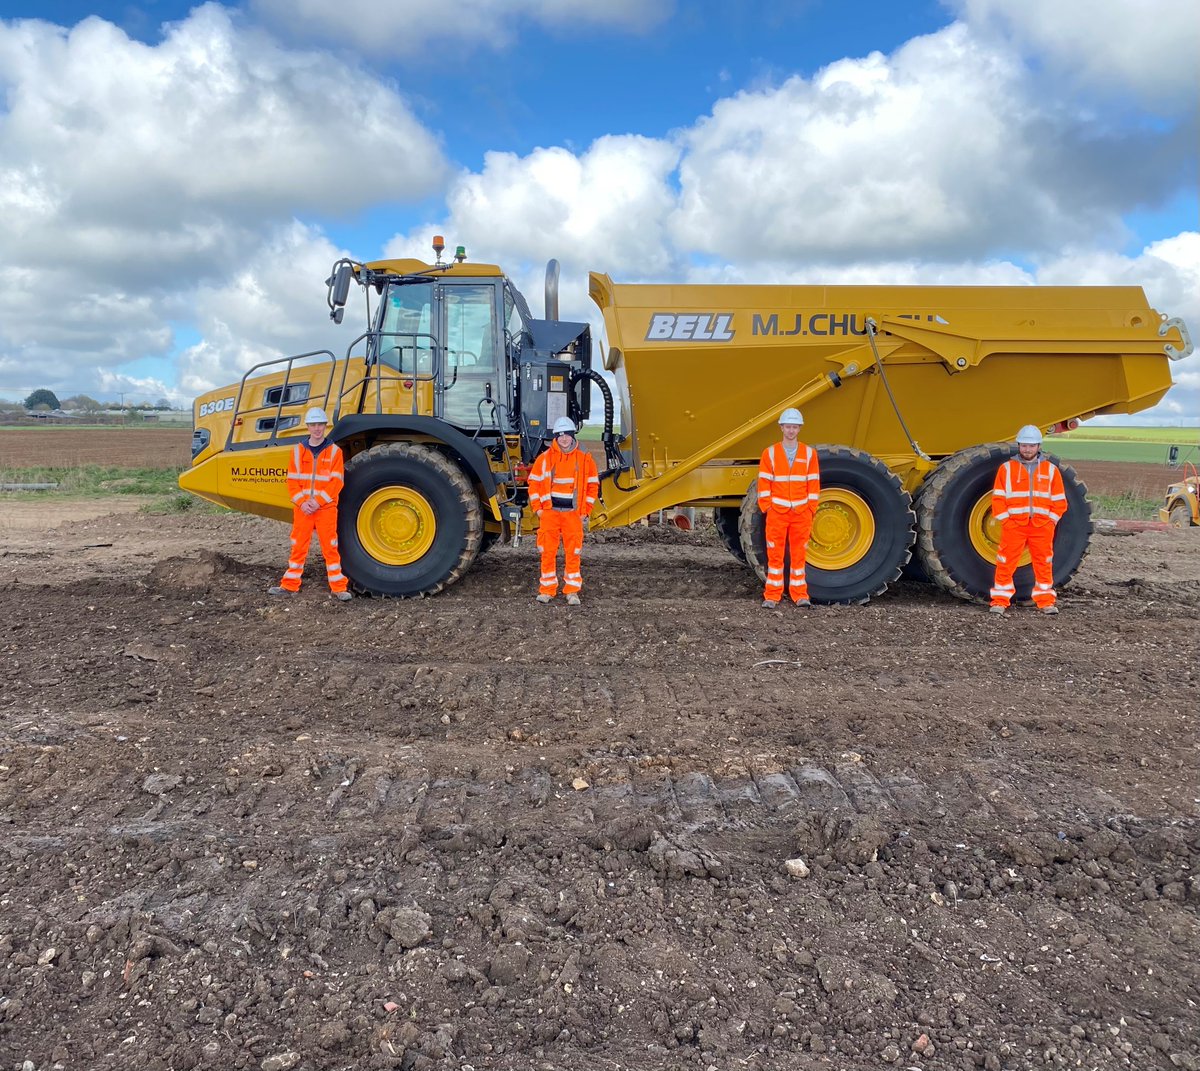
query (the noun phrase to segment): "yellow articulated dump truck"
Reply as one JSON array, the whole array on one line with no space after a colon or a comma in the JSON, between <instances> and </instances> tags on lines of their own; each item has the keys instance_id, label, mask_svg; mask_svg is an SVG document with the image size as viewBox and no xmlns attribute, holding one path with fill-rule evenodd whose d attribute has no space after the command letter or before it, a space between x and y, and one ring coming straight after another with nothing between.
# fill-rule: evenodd
<instances>
[{"instance_id":1,"label":"yellow articulated dump truck","mask_svg":"<svg viewBox=\"0 0 1200 1071\"><path fill-rule=\"evenodd\" d=\"M446 262L435 238L435 261L337 262L327 282L330 316L341 324L354 284L362 290L365 319L343 358L320 350L252 367L240 382L202 396L195 402L192 467L179 478L182 488L230 508L289 521L292 513L285 480L291 446L305 436L304 410L318 404L333 414L332 436L348 458L338 520L343 567L357 591L387 596L435 594L462 576L480 552L537 526L528 506L527 473L557 417L586 422L599 399L604 463L592 529L625 526L674 507L707 507L730 554L762 576L765 566L764 526L754 486L759 455L777 436L779 411L793 405L804 412L804 438L819 451L823 487L808 556L810 593L817 603L861 603L880 594L908 568L960 598L983 600L991 583L999 534L989 508L993 478L1018 427L1032 423L1052 433L1099 414L1132 414L1158 403L1171 386L1169 363L1193 352L1186 327L1152 309L1138 287L1061 287L622 285L593 272L589 292L603 314L609 346L602 362L617 390L594 367L590 325L558 320L558 263L547 266L545 318L538 319L498 266L467 263L462 247ZM1067 582L1085 554L1093 525L1085 486L1062 465L1070 509L1055 536L1055 583ZM1033 574L1027 563L1017 572L1018 598L1028 596Z\"/></svg>"}]
</instances>

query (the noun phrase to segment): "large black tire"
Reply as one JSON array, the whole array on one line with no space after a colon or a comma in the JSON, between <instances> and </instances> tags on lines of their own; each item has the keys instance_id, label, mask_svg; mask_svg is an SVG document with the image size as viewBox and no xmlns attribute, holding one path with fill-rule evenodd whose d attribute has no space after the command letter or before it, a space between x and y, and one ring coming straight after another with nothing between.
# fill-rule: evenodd
<instances>
[{"instance_id":1,"label":"large black tire","mask_svg":"<svg viewBox=\"0 0 1200 1071\"><path fill-rule=\"evenodd\" d=\"M1170 506L1168 523L1174 528L1188 528L1194 525L1193 514L1190 504L1185 499L1179 499Z\"/></svg>"},{"instance_id":2,"label":"large black tire","mask_svg":"<svg viewBox=\"0 0 1200 1071\"><path fill-rule=\"evenodd\" d=\"M433 448L411 443L386 443L354 456L346 465L346 482L339 500L339 542L344 570L355 590L388 596L404 597L434 594L459 579L470 567L478 553L483 534L481 505L471 482L457 465Z\"/></svg>"},{"instance_id":3,"label":"large black tire","mask_svg":"<svg viewBox=\"0 0 1200 1071\"><path fill-rule=\"evenodd\" d=\"M948 457L927 479L917 495L916 506L918 522L917 552L931 581L955 596L977 602L989 602L1000 530L991 513L991 493L999 466L1018 451L1011 443L992 443L969 448ZM1061 471L1069 509L1056 527L1054 542L1054 584L1061 589L1076 572L1088 550L1092 529L1092 509L1085 487L1072 468L1052 455L1047 455ZM1015 572L1016 601L1030 599L1034 581L1032 565L1024 564Z\"/></svg>"},{"instance_id":4,"label":"large black tire","mask_svg":"<svg viewBox=\"0 0 1200 1071\"><path fill-rule=\"evenodd\" d=\"M895 474L870 453L845 446L817 446L822 492L807 553L807 579L811 601L824 604L862 604L883 593L901 574L912 553L915 520L910 497ZM765 515L758 508L756 488L752 486L741 504L739 529L742 548L760 580L766 577Z\"/></svg>"},{"instance_id":5,"label":"large black tire","mask_svg":"<svg viewBox=\"0 0 1200 1071\"><path fill-rule=\"evenodd\" d=\"M739 529L741 512L739 508L725 507L719 507L713 509L713 516L714 526L722 543L736 559L744 563L746 562L746 556L741 544Z\"/></svg>"}]
</instances>

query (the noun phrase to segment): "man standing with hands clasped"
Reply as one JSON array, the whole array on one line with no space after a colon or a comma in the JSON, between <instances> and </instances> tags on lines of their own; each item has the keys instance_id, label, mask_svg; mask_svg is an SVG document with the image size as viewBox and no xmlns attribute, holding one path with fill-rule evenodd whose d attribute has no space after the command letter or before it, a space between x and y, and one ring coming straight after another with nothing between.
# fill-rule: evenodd
<instances>
[{"instance_id":1,"label":"man standing with hands clasped","mask_svg":"<svg viewBox=\"0 0 1200 1071\"><path fill-rule=\"evenodd\" d=\"M1041 455L1042 434L1036 426L1026 424L1017 434L1018 455L1000 465L993 489L992 515L1002 525L991 597L990 613L1004 615L1015 593L1013 577L1022 553L1027 546L1031 556L1034 576L1033 599L1040 613L1050 615L1058 614L1053 578L1053 545L1056 526L1068 507L1060 469Z\"/></svg>"},{"instance_id":2,"label":"man standing with hands clasped","mask_svg":"<svg viewBox=\"0 0 1200 1071\"><path fill-rule=\"evenodd\" d=\"M819 462L816 451L798 439L803 417L797 408L787 408L780 414L781 441L767 448L761 456L758 479L758 506L765 515L765 532L767 556L767 573L762 606L766 608L778 608L784 592L784 566L785 550L790 551L790 571L787 585L792 601L801 608L811 606L806 579L806 553L820 494Z\"/></svg>"},{"instance_id":3,"label":"man standing with hands clasped","mask_svg":"<svg viewBox=\"0 0 1200 1071\"><path fill-rule=\"evenodd\" d=\"M530 506L539 519L537 539L541 565L538 602L549 603L557 592L557 556L560 540L564 549L564 591L568 605L579 606L582 583L580 563L585 520L591 513L599 492L598 472L594 458L577 444L575 424L568 417L556 419L552 429L553 443L533 462L528 479Z\"/></svg>"},{"instance_id":4,"label":"man standing with hands clasped","mask_svg":"<svg viewBox=\"0 0 1200 1071\"><path fill-rule=\"evenodd\" d=\"M353 597L348 590L348 580L342 573L337 534L337 501L344 482L344 462L340 448L325 437L329 418L323 409L313 406L304 416L310 438L293 447L287 478L288 492L294 507L288 567L279 584L268 589L271 595L298 594L313 531L316 532L325 562L332 598L346 602Z\"/></svg>"}]
</instances>

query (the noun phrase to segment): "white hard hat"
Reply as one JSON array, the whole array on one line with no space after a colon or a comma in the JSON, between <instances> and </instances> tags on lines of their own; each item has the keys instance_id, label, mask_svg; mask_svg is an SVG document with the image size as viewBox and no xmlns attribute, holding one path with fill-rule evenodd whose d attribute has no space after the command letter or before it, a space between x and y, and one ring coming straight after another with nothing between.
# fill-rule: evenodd
<instances>
[{"instance_id":1,"label":"white hard hat","mask_svg":"<svg viewBox=\"0 0 1200 1071\"><path fill-rule=\"evenodd\" d=\"M1040 445L1043 440L1042 434L1038 427L1031 425L1026 425L1019 430L1016 437L1017 444L1035 444Z\"/></svg>"},{"instance_id":2,"label":"white hard hat","mask_svg":"<svg viewBox=\"0 0 1200 1071\"><path fill-rule=\"evenodd\" d=\"M573 421L566 417L560 417L554 423L552 429L552 434L556 436L563 433L575 434L577 429Z\"/></svg>"},{"instance_id":3,"label":"white hard hat","mask_svg":"<svg viewBox=\"0 0 1200 1071\"><path fill-rule=\"evenodd\" d=\"M305 413L304 421L306 424L313 423L328 423L329 421L325 410L319 407L312 407Z\"/></svg>"},{"instance_id":4,"label":"white hard hat","mask_svg":"<svg viewBox=\"0 0 1200 1071\"><path fill-rule=\"evenodd\" d=\"M778 421L780 425L788 424L803 425L803 418L799 410L793 407L788 407L781 414Z\"/></svg>"}]
</instances>

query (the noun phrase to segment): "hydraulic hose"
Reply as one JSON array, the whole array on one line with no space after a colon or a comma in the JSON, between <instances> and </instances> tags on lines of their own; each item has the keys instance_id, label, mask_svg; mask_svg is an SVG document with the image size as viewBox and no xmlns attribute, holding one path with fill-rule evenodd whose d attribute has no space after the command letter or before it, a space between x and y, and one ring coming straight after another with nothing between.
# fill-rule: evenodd
<instances>
[{"instance_id":1,"label":"hydraulic hose","mask_svg":"<svg viewBox=\"0 0 1200 1071\"><path fill-rule=\"evenodd\" d=\"M581 379L588 378L597 384L604 399L604 421L602 437L605 447L606 468L599 476L600 481L629 470L630 466L624 459L619 447L617 437L613 431L614 407L611 389L601 375L592 369L584 369L572 373L571 380L572 389Z\"/></svg>"},{"instance_id":2,"label":"hydraulic hose","mask_svg":"<svg viewBox=\"0 0 1200 1071\"><path fill-rule=\"evenodd\" d=\"M920 448L909 431L889 383L875 343L875 336L878 331L878 326L873 318L868 317L866 323L867 335L874 358L876 366L902 430L914 453L919 457L927 461L931 460L927 454Z\"/></svg>"}]
</instances>

